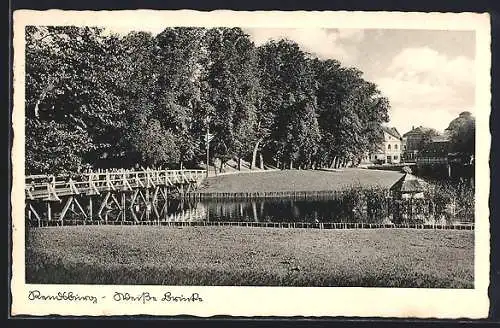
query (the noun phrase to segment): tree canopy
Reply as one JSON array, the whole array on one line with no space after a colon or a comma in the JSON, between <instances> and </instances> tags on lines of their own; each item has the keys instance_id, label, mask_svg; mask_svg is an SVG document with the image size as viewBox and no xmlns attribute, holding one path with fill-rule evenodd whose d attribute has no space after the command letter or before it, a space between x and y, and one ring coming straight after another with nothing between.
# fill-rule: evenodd
<instances>
[{"instance_id":1,"label":"tree canopy","mask_svg":"<svg viewBox=\"0 0 500 328\"><path fill-rule=\"evenodd\" d=\"M241 28L167 28L156 36L143 32L132 32L123 36L106 33L103 29L86 27L30 27L26 31L26 173L53 173L77 171L86 165L94 167L158 166L172 168L183 166L194 167L205 164L203 137L208 128L214 137L210 145L211 154L224 162L230 159L245 159L256 165L257 154L265 162L281 168L309 168L335 165L349 161L356 162L381 141L381 125L388 120L389 101L381 93L375 84L363 78L363 73L355 68L345 67L335 59L321 60L303 51L295 42L288 40L269 41L258 48Z\"/></svg>"},{"instance_id":2,"label":"tree canopy","mask_svg":"<svg viewBox=\"0 0 500 328\"><path fill-rule=\"evenodd\" d=\"M462 112L457 118L451 121L447 129L447 130L450 135L451 139L451 151L463 153L467 155L474 155L475 151L475 117L469 112Z\"/></svg>"}]
</instances>

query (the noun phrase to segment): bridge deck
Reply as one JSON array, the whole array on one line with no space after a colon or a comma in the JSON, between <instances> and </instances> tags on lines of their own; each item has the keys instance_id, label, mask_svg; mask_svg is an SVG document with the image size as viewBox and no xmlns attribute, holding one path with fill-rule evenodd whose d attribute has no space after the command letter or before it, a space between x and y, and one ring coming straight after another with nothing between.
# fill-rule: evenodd
<instances>
[{"instance_id":1,"label":"bridge deck","mask_svg":"<svg viewBox=\"0 0 500 328\"><path fill-rule=\"evenodd\" d=\"M63 176L33 175L25 177L25 189L26 199L33 200L59 200L59 197L64 196L81 194L92 195L98 194L104 191L118 190L125 191L131 191L138 188L149 188L159 186L178 186L186 184L199 184L205 177L206 171L202 170L158 170L124 171L114 171L83 173L75 177Z\"/></svg>"}]
</instances>

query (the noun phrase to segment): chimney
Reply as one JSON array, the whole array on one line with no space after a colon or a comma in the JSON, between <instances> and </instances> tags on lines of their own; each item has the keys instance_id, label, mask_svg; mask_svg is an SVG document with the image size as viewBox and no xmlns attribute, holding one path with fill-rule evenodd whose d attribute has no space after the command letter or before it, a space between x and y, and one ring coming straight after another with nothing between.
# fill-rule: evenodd
<instances>
[{"instance_id":1,"label":"chimney","mask_svg":"<svg viewBox=\"0 0 500 328\"><path fill-rule=\"evenodd\" d=\"M412 129L410 130L414 130L414 126L412 124Z\"/></svg>"}]
</instances>

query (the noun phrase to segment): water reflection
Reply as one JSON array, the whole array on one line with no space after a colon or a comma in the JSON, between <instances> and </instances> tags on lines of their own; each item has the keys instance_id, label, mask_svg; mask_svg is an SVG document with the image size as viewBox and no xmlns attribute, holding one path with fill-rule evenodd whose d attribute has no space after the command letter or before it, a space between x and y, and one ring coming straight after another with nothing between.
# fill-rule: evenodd
<instances>
[{"instance_id":1,"label":"water reflection","mask_svg":"<svg viewBox=\"0 0 500 328\"><path fill-rule=\"evenodd\" d=\"M436 212L436 206L429 206L429 203L422 203L420 207L411 204L410 210L400 215L396 215L401 208L394 206L394 202L383 202L356 204L338 198L334 199L327 199L323 198L302 200L292 199L259 199L237 200L218 199L206 200L172 199L167 202L144 203L127 207L125 211L121 210L117 207L105 209L100 215L89 218L83 217L77 213L68 214L64 220L69 223L82 220L86 222L123 223L157 222L253 222L276 223L283 222L322 223L375 223L379 224L400 223L439 224L454 224L467 221L455 215L447 216L441 212Z\"/></svg>"},{"instance_id":2,"label":"water reflection","mask_svg":"<svg viewBox=\"0 0 500 328\"><path fill-rule=\"evenodd\" d=\"M270 200L256 200L240 201L220 200L202 201L198 202L194 205L205 209L208 219L212 221L244 221L267 222L348 222L350 215L346 215L347 209L343 206L339 200L332 199L330 200L307 200L274 199Z\"/></svg>"}]
</instances>

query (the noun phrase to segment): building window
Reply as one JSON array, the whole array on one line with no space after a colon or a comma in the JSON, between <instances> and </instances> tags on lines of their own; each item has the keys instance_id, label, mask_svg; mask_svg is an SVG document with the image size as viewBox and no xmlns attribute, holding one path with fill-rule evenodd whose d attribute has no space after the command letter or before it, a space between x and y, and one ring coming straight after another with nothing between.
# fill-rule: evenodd
<instances>
[{"instance_id":1,"label":"building window","mask_svg":"<svg viewBox=\"0 0 500 328\"><path fill-rule=\"evenodd\" d=\"M396 154L393 158L394 160L398 160L398 156Z\"/></svg>"},{"instance_id":2,"label":"building window","mask_svg":"<svg viewBox=\"0 0 500 328\"><path fill-rule=\"evenodd\" d=\"M389 144L388 143L387 149L390 150L391 149L391 145Z\"/></svg>"},{"instance_id":3,"label":"building window","mask_svg":"<svg viewBox=\"0 0 500 328\"><path fill-rule=\"evenodd\" d=\"M395 151L396 150L398 149L398 145L396 143L394 146Z\"/></svg>"}]
</instances>

